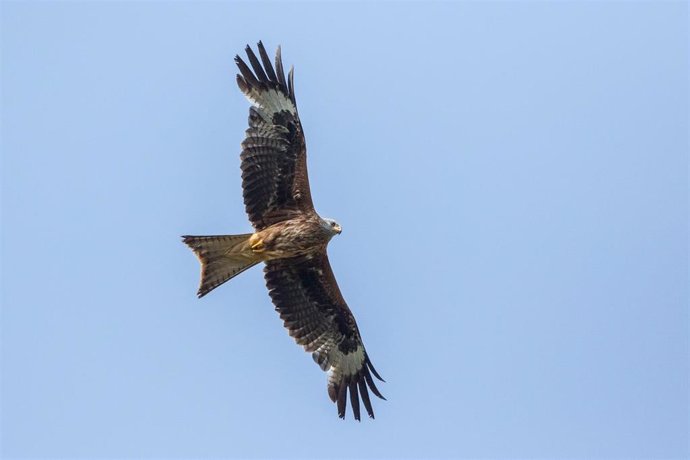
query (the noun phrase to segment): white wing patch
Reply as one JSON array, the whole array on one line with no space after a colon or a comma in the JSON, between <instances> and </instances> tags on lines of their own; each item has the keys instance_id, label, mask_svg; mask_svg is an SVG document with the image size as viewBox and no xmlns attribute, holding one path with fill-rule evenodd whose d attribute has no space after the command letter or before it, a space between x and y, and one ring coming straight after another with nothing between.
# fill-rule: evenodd
<instances>
[{"instance_id":1,"label":"white wing patch","mask_svg":"<svg viewBox=\"0 0 690 460\"><path fill-rule=\"evenodd\" d=\"M252 89L249 93L245 93L245 95L252 105L257 108L257 110L263 119L268 122L272 122L273 114L282 111L287 111L293 115L296 113L296 108L290 99L281 92L275 89L261 90Z\"/></svg>"},{"instance_id":2,"label":"white wing patch","mask_svg":"<svg viewBox=\"0 0 690 460\"><path fill-rule=\"evenodd\" d=\"M328 360L330 365L330 369L328 369L329 378L329 382L340 382L343 377L351 376L356 374L361 370L364 365L365 357L363 345L358 345L357 349L353 353L344 354L336 348L331 352Z\"/></svg>"}]
</instances>

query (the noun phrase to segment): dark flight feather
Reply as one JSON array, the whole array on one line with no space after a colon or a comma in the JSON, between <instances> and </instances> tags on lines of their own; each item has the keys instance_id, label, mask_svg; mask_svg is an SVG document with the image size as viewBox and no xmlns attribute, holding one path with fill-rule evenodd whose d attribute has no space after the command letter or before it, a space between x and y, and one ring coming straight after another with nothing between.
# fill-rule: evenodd
<instances>
[{"instance_id":1,"label":"dark flight feather","mask_svg":"<svg viewBox=\"0 0 690 460\"><path fill-rule=\"evenodd\" d=\"M373 418L374 414L369 396L368 389L381 399L385 399L375 385L370 373L373 368L364 347L356 322L339 289L326 254L325 253L312 257L299 257L266 262L265 277L270 296L290 335L307 351L313 353L314 360L322 369L327 370L337 377L336 381L329 380L328 394L331 400L337 403L339 416L344 417L348 390L354 415L359 416L359 403L360 397L368 415ZM343 375L344 361L355 359L358 349L361 354L361 361L353 374Z\"/></svg>"},{"instance_id":2,"label":"dark flight feather","mask_svg":"<svg viewBox=\"0 0 690 460\"><path fill-rule=\"evenodd\" d=\"M382 395L377 388L369 372L368 365L367 368L363 373L363 375L366 380L366 382L369 387L376 396L380 398L385 400L386 398L382 396Z\"/></svg>"},{"instance_id":3,"label":"dark flight feather","mask_svg":"<svg viewBox=\"0 0 690 460\"><path fill-rule=\"evenodd\" d=\"M267 82L268 78L257 58L255 54L248 44L245 49L246 53L248 57L253 70L255 74L260 82Z\"/></svg>"},{"instance_id":4,"label":"dark flight feather","mask_svg":"<svg viewBox=\"0 0 690 460\"><path fill-rule=\"evenodd\" d=\"M359 391L366 410L370 418L375 418L371 402L369 396L367 387L364 379L360 378L358 382Z\"/></svg>"},{"instance_id":5,"label":"dark flight feather","mask_svg":"<svg viewBox=\"0 0 690 460\"><path fill-rule=\"evenodd\" d=\"M338 414L340 418L344 418L346 413L347 404L346 400L347 396L347 385L343 382L337 387L338 389L337 404L337 408Z\"/></svg>"},{"instance_id":6,"label":"dark flight feather","mask_svg":"<svg viewBox=\"0 0 690 460\"><path fill-rule=\"evenodd\" d=\"M294 86L294 67L291 66L288 76L288 88L290 96L290 98L294 104L296 104Z\"/></svg>"},{"instance_id":7,"label":"dark flight feather","mask_svg":"<svg viewBox=\"0 0 690 460\"><path fill-rule=\"evenodd\" d=\"M258 43L258 47L263 66L268 76L268 80L276 82L278 80L270 60L263 44L260 40Z\"/></svg>"},{"instance_id":8,"label":"dark flight feather","mask_svg":"<svg viewBox=\"0 0 690 460\"><path fill-rule=\"evenodd\" d=\"M287 95L287 85L284 73L284 68L283 68L281 52L281 48L279 45L276 52L275 60L277 76L277 80L280 84L286 93Z\"/></svg>"},{"instance_id":9,"label":"dark flight feather","mask_svg":"<svg viewBox=\"0 0 690 460\"><path fill-rule=\"evenodd\" d=\"M359 421L360 419L360 410L358 390L356 378L352 378L349 384L350 401L353 411L354 418Z\"/></svg>"},{"instance_id":10,"label":"dark flight feather","mask_svg":"<svg viewBox=\"0 0 690 460\"><path fill-rule=\"evenodd\" d=\"M259 87L259 82L252 72L243 60L242 60L238 54L235 58L236 65L237 65L246 83L251 87Z\"/></svg>"}]
</instances>

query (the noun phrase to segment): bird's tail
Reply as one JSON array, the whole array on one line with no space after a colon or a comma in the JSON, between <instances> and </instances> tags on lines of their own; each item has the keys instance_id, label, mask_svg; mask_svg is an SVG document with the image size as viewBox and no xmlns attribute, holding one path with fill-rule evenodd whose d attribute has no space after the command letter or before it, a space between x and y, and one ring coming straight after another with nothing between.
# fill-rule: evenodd
<instances>
[{"instance_id":1,"label":"bird's tail","mask_svg":"<svg viewBox=\"0 0 690 460\"><path fill-rule=\"evenodd\" d=\"M183 242L193 250L201 264L201 280L199 289L197 293L198 297L202 297L212 290L258 263L261 259L252 250L249 244L250 234L241 234L239 235L199 236L183 236Z\"/></svg>"}]
</instances>

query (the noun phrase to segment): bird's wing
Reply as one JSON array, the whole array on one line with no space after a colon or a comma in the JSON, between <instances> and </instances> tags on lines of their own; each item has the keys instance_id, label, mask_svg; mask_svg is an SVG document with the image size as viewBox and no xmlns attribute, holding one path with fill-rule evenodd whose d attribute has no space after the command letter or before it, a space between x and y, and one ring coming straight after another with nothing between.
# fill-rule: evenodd
<instances>
[{"instance_id":1,"label":"bird's wing","mask_svg":"<svg viewBox=\"0 0 690 460\"><path fill-rule=\"evenodd\" d=\"M260 41L258 47L261 62L248 45L246 51L251 68L238 56L234 57L240 72L237 76L238 86L252 104L249 115L249 127L246 131L246 139L242 142L241 165L244 202L249 219L256 229L262 229L274 223L291 218L300 213L313 211L306 164L306 146L303 132L296 107L292 67L286 81L279 47L276 54L274 69L263 45Z\"/></svg>"},{"instance_id":2,"label":"bird's wing","mask_svg":"<svg viewBox=\"0 0 690 460\"><path fill-rule=\"evenodd\" d=\"M369 389L378 397L384 399L374 383L372 375L382 380L372 365L363 344L353 315L343 299L329 263L325 250L321 255L277 260L266 262L265 277L271 298L290 335L312 355L315 361L323 370L328 372L328 393L331 400L336 402L339 416L344 419L348 392L355 419L360 420L360 397L369 416L374 419L374 414L369 396Z\"/></svg>"}]
</instances>

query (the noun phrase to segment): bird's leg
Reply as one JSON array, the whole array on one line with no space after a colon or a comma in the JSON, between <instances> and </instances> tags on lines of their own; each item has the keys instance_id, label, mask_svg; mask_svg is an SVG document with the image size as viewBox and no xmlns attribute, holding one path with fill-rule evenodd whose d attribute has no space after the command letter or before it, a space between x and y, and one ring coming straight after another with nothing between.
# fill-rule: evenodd
<instances>
[{"instance_id":1,"label":"bird's leg","mask_svg":"<svg viewBox=\"0 0 690 460\"><path fill-rule=\"evenodd\" d=\"M255 233L250 237L249 242L250 248L255 252L260 252L264 250L265 248L263 239L260 237L258 233Z\"/></svg>"}]
</instances>

